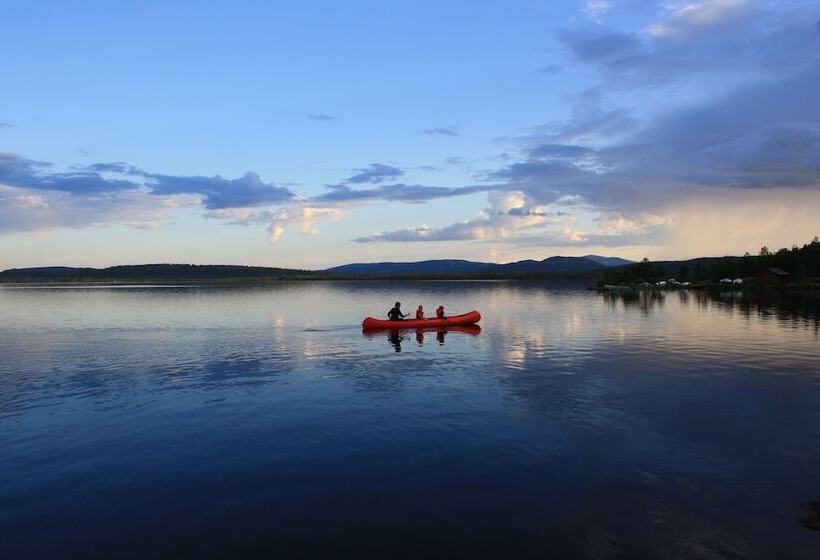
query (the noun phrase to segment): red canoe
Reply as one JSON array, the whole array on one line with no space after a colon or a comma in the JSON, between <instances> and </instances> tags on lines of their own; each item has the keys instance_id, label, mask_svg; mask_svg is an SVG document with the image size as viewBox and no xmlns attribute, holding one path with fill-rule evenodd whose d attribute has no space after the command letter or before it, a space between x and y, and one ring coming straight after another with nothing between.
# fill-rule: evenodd
<instances>
[{"instance_id":1,"label":"red canoe","mask_svg":"<svg viewBox=\"0 0 820 560\"><path fill-rule=\"evenodd\" d=\"M405 329L412 328L429 328L444 327L460 325L470 325L478 323L482 317L478 311L472 311L461 315L450 316L444 319L438 319L434 318L426 319L411 319L399 321L382 320L371 317L365 318L362 324L363 329L390 328L396 329L397 328Z\"/></svg>"}]
</instances>

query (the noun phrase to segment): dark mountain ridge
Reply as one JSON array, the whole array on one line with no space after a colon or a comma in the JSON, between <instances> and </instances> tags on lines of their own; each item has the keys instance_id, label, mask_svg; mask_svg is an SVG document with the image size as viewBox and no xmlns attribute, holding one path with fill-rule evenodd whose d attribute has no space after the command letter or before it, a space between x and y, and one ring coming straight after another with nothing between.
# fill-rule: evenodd
<instances>
[{"instance_id":1,"label":"dark mountain ridge","mask_svg":"<svg viewBox=\"0 0 820 560\"><path fill-rule=\"evenodd\" d=\"M586 255L582 258L586 258L596 262L603 265L612 267L632 264L635 262L629 260L618 257L607 257L596 255Z\"/></svg>"},{"instance_id":2,"label":"dark mountain ridge","mask_svg":"<svg viewBox=\"0 0 820 560\"><path fill-rule=\"evenodd\" d=\"M43 267L10 269L0 272L0 282L135 282L158 281L209 281L239 279L247 279L270 280L309 277L317 274L309 271L278 268L231 265L154 264L114 266L102 269L86 267Z\"/></svg>"},{"instance_id":3,"label":"dark mountain ridge","mask_svg":"<svg viewBox=\"0 0 820 560\"><path fill-rule=\"evenodd\" d=\"M621 262L628 264L632 262L614 257L600 257L592 255L586 257L571 257L555 256L539 261L530 259L503 264L451 259L430 260L415 262L387 262L347 264L327 269L323 272L338 274L375 275L422 274L465 274L488 273L494 274L515 273L567 273L590 272L603 270L611 266L605 262Z\"/></svg>"},{"instance_id":4,"label":"dark mountain ridge","mask_svg":"<svg viewBox=\"0 0 820 560\"><path fill-rule=\"evenodd\" d=\"M515 277L561 274L597 274L609 267L593 259L604 259L607 263L622 260L612 257L569 257L555 256L539 261L525 260L503 264L478 262L456 259L444 259L413 262L354 263L317 271L252 266L222 265L162 264L125 265L102 268L57 266L10 269L0 272L0 282L10 283L65 282L157 282L228 281L232 280L259 281L290 279L310 279L380 277Z\"/></svg>"},{"instance_id":5,"label":"dark mountain ridge","mask_svg":"<svg viewBox=\"0 0 820 560\"><path fill-rule=\"evenodd\" d=\"M371 275L400 274L436 274L459 273L473 273L486 271L491 264L453 259L440 259L415 262L388 262L366 263L353 263L330 268L323 271L327 273L338 274Z\"/></svg>"}]
</instances>

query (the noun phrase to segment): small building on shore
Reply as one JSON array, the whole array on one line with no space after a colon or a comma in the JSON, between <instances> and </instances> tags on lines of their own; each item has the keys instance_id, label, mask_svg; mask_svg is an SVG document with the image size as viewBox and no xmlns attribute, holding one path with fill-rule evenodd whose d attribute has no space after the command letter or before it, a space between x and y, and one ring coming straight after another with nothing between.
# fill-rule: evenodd
<instances>
[{"instance_id":1,"label":"small building on shore","mask_svg":"<svg viewBox=\"0 0 820 560\"><path fill-rule=\"evenodd\" d=\"M783 287L789 280L790 274L782 269L771 267L773 268L768 268L760 272L756 278L756 284L760 286L773 287Z\"/></svg>"}]
</instances>

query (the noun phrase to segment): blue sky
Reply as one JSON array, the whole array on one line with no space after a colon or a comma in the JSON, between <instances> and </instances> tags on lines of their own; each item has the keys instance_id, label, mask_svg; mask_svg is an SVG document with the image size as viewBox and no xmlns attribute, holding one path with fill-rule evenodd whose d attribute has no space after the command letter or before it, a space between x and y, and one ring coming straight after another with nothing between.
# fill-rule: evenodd
<instances>
[{"instance_id":1,"label":"blue sky","mask_svg":"<svg viewBox=\"0 0 820 560\"><path fill-rule=\"evenodd\" d=\"M820 232L820 102L820 6L810 1L703 0L697 1L594 0L523 2L74 2L2 3L0 102L0 267L51 265L102 265L149 262L232 263L317 268L355 261L461 258L499 261L594 253L631 257L672 258L732 253L804 242Z\"/></svg>"}]
</instances>

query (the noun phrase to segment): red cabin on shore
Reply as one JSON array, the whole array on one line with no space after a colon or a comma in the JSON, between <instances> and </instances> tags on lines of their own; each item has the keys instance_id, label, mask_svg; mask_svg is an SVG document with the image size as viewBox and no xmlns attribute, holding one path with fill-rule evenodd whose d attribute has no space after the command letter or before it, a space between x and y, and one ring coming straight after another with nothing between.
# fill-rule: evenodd
<instances>
[{"instance_id":1,"label":"red cabin on shore","mask_svg":"<svg viewBox=\"0 0 820 560\"><path fill-rule=\"evenodd\" d=\"M757 285L761 286L776 287L783 287L788 281L790 277L789 273L779 268L768 268L758 274L756 281Z\"/></svg>"}]
</instances>

